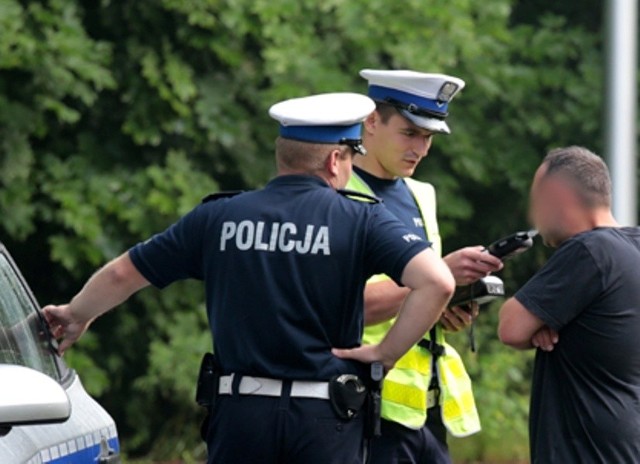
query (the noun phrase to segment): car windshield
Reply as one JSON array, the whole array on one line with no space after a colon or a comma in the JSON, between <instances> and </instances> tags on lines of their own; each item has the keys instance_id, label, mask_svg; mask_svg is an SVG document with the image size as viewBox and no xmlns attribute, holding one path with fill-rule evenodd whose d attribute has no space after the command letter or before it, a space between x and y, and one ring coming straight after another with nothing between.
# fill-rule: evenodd
<instances>
[{"instance_id":1,"label":"car windshield","mask_svg":"<svg viewBox=\"0 0 640 464\"><path fill-rule=\"evenodd\" d=\"M48 336L44 331L36 307L18 274L5 254L0 253L0 363L23 365L40 371L58 380L59 376L58 371L50 345Z\"/></svg>"}]
</instances>

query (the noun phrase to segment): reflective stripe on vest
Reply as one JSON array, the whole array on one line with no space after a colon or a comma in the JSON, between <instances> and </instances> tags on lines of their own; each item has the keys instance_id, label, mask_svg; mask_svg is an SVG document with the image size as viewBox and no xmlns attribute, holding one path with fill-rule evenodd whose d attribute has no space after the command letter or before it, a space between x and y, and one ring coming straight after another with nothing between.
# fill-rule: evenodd
<instances>
[{"instance_id":1,"label":"reflective stripe on vest","mask_svg":"<svg viewBox=\"0 0 640 464\"><path fill-rule=\"evenodd\" d=\"M427 416L427 394L431 378L431 353L422 347L414 346L401 358L385 378L382 393L382 417L413 429L418 429L424 426ZM442 328L438 326L436 333L437 342L445 347L444 353L438 360L437 365L441 390L440 401L444 423L451 434L458 437L466 436L476 433L481 429L480 422L472 392L471 381L456 350L445 342ZM441 239L437 222L435 190L431 184L421 182L408 178L403 179L414 197L422 216L428 238L434 251L441 256ZM376 344L382 340L395 320L391 320L372 326L366 327L363 336L363 344ZM369 186L354 172L346 188L369 194L375 194ZM375 275L367 283L377 282L389 279L386 275ZM427 333L424 338L430 339Z\"/></svg>"}]
</instances>

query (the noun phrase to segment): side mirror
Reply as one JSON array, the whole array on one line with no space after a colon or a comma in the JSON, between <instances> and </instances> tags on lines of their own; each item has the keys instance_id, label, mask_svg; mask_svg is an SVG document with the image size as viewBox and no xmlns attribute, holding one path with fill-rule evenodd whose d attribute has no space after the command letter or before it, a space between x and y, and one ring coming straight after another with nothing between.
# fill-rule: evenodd
<instances>
[{"instance_id":1,"label":"side mirror","mask_svg":"<svg viewBox=\"0 0 640 464\"><path fill-rule=\"evenodd\" d=\"M63 387L50 377L36 370L22 366L7 364L0 364L0 436L7 434L13 425L46 424L64 422L69 418L71 411L71 405L68 397Z\"/></svg>"}]
</instances>

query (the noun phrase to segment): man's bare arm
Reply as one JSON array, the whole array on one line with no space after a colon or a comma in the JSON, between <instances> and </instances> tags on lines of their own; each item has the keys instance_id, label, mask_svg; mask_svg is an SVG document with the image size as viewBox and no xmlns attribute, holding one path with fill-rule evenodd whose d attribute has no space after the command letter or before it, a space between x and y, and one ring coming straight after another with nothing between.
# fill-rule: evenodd
<instances>
[{"instance_id":1,"label":"man's bare arm","mask_svg":"<svg viewBox=\"0 0 640 464\"><path fill-rule=\"evenodd\" d=\"M405 299L411 290L406 287L400 287L391 279L366 284L364 295L365 319L365 325L375 325L386 321L396 316Z\"/></svg>"},{"instance_id":2,"label":"man's bare arm","mask_svg":"<svg viewBox=\"0 0 640 464\"><path fill-rule=\"evenodd\" d=\"M516 298L509 298L503 305L500 311L498 334L501 341L505 344L517 349L524 350L534 348L532 341L533 338L546 324L539 318L529 311Z\"/></svg>"},{"instance_id":3,"label":"man's bare arm","mask_svg":"<svg viewBox=\"0 0 640 464\"><path fill-rule=\"evenodd\" d=\"M95 273L87 282L80 292L66 305L50 305L43 308L44 316L48 323L54 336L63 339L58 350L62 353L80 338L94 319L116 306L127 300L132 294L149 285L148 281L144 278L133 264L128 254L125 253L107 264Z\"/></svg>"},{"instance_id":4,"label":"man's bare arm","mask_svg":"<svg viewBox=\"0 0 640 464\"><path fill-rule=\"evenodd\" d=\"M382 362L386 369L392 368L396 361L414 345L438 320L445 308L455 288L455 282L446 264L430 249L418 254L408 263L403 272L402 283L411 289L400 310L397 319L380 344L363 346L355 349L334 349L334 354L339 357L353 359L370 363L376 361Z\"/></svg>"}]
</instances>

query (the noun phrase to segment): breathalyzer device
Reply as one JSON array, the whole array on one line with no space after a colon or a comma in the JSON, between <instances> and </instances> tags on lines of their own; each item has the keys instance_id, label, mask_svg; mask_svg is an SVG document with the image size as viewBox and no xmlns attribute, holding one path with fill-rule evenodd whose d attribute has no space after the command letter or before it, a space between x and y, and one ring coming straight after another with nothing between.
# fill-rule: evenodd
<instances>
[{"instance_id":1,"label":"breathalyzer device","mask_svg":"<svg viewBox=\"0 0 640 464\"><path fill-rule=\"evenodd\" d=\"M522 253L533 246L533 238L539 233L535 230L531 230L529 231L520 231L498 240L490 244L486 249L490 254L504 261L512 257Z\"/></svg>"}]
</instances>

